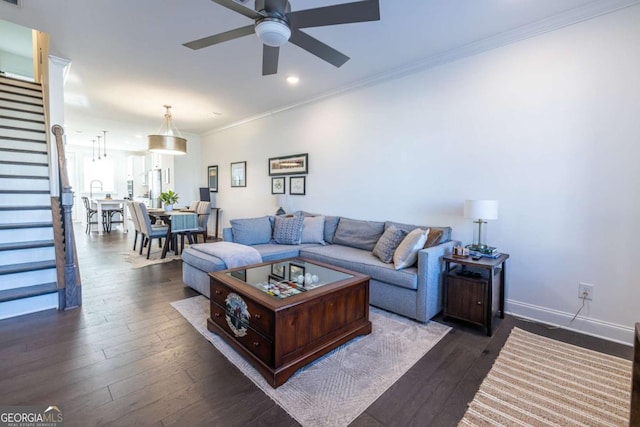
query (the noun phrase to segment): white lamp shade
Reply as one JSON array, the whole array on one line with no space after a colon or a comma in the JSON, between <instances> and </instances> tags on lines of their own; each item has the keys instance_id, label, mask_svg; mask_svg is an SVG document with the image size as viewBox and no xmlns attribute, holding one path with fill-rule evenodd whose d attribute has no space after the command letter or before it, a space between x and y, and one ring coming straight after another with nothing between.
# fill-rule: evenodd
<instances>
[{"instance_id":1,"label":"white lamp shade","mask_svg":"<svg viewBox=\"0 0 640 427\"><path fill-rule=\"evenodd\" d=\"M498 219L498 200L466 200L464 203L464 218L490 220L494 220Z\"/></svg>"},{"instance_id":2,"label":"white lamp shade","mask_svg":"<svg viewBox=\"0 0 640 427\"><path fill-rule=\"evenodd\" d=\"M279 21L265 19L256 24L255 31L260 40L266 45L273 47L279 47L284 45L289 39L291 35L291 30L287 25Z\"/></svg>"}]
</instances>

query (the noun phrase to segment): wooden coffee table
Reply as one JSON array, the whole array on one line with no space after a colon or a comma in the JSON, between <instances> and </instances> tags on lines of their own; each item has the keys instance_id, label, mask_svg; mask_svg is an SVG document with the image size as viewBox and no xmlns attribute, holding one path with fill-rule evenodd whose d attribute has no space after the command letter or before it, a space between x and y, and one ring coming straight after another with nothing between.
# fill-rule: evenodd
<instances>
[{"instance_id":1,"label":"wooden coffee table","mask_svg":"<svg viewBox=\"0 0 640 427\"><path fill-rule=\"evenodd\" d=\"M217 334L248 359L274 388L281 385L300 368L357 336L371 334L372 327L369 318L369 276L319 262L295 258L240 268L210 273L210 292L211 316L207 322L209 330ZM299 278L307 276L307 284L302 280L298 283Z\"/></svg>"}]
</instances>

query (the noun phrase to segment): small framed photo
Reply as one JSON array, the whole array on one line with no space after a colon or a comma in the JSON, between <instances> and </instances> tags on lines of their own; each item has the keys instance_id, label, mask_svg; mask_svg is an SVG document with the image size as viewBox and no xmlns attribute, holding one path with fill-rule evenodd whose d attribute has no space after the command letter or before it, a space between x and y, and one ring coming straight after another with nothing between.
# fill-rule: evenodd
<instances>
[{"instance_id":1,"label":"small framed photo","mask_svg":"<svg viewBox=\"0 0 640 427\"><path fill-rule=\"evenodd\" d=\"M283 263L275 263L277 264L272 264L271 269L271 274L281 279L282 281L285 277L285 264Z\"/></svg>"},{"instance_id":2,"label":"small framed photo","mask_svg":"<svg viewBox=\"0 0 640 427\"><path fill-rule=\"evenodd\" d=\"M272 176L284 175L303 174L308 174L308 152L303 154L301 154L272 158L269 159L269 175Z\"/></svg>"},{"instance_id":3,"label":"small framed photo","mask_svg":"<svg viewBox=\"0 0 640 427\"><path fill-rule=\"evenodd\" d=\"M208 166L208 181L209 191L212 192L217 192L218 190L218 167L219 166L216 165L212 166Z\"/></svg>"},{"instance_id":4,"label":"small framed photo","mask_svg":"<svg viewBox=\"0 0 640 427\"><path fill-rule=\"evenodd\" d=\"M297 264L291 263L289 265L289 280L296 282L298 276L302 275L303 277L305 274L305 267L302 266Z\"/></svg>"},{"instance_id":5,"label":"small framed photo","mask_svg":"<svg viewBox=\"0 0 640 427\"><path fill-rule=\"evenodd\" d=\"M290 177L289 188L289 195L306 195L306 177L302 176L298 177Z\"/></svg>"},{"instance_id":6,"label":"small framed photo","mask_svg":"<svg viewBox=\"0 0 640 427\"><path fill-rule=\"evenodd\" d=\"M245 280L246 282L246 269L243 269L239 270L231 271L229 274L233 277L238 279L244 282Z\"/></svg>"},{"instance_id":7,"label":"small framed photo","mask_svg":"<svg viewBox=\"0 0 640 427\"><path fill-rule=\"evenodd\" d=\"M286 177L273 177L272 180L272 185L271 194L286 194Z\"/></svg>"},{"instance_id":8,"label":"small framed photo","mask_svg":"<svg viewBox=\"0 0 640 427\"><path fill-rule=\"evenodd\" d=\"M231 187L246 187L246 161L242 161L244 162L239 162L231 163Z\"/></svg>"}]
</instances>

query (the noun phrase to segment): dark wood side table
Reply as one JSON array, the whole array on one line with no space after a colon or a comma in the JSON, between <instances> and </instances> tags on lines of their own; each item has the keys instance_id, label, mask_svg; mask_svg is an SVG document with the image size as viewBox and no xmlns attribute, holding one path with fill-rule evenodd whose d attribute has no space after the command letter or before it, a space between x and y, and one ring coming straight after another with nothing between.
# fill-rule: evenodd
<instances>
[{"instance_id":1,"label":"dark wood side table","mask_svg":"<svg viewBox=\"0 0 640 427\"><path fill-rule=\"evenodd\" d=\"M502 254L496 259L484 257L476 261L470 257L460 258L449 255L443 257L446 267L444 282L444 309L443 318L446 322L448 317L456 318L486 327L487 335L492 336L492 318L499 310L500 318L504 318L506 260L510 258L508 254ZM452 268L450 264L457 264Z\"/></svg>"},{"instance_id":2,"label":"dark wood side table","mask_svg":"<svg viewBox=\"0 0 640 427\"><path fill-rule=\"evenodd\" d=\"M211 208L213 215L214 229L214 233L213 235L209 235L207 229L207 239L211 237L215 241L216 241L220 240L219 235L219 214L221 209L216 207L211 207Z\"/></svg>"}]
</instances>

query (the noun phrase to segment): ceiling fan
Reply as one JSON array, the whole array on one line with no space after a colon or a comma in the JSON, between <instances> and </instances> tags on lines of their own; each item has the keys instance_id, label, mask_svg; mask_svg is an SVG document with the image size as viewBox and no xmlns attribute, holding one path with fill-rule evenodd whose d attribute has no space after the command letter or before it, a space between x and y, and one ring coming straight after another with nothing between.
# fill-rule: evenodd
<instances>
[{"instance_id":1,"label":"ceiling fan","mask_svg":"<svg viewBox=\"0 0 640 427\"><path fill-rule=\"evenodd\" d=\"M246 7L233 0L212 0L214 2L254 20L254 24L246 26L182 44L194 50L200 49L255 33L263 44L263 53L262 76L276 74L278 68L279 48L288 42L290 42L337 67L341 66L351 58L302 31L299 29L313 27L380 20L379 0L366 0L292 12L290 2L286 0L255 0L255 10Z\"/></svg>"}]
</instances>

